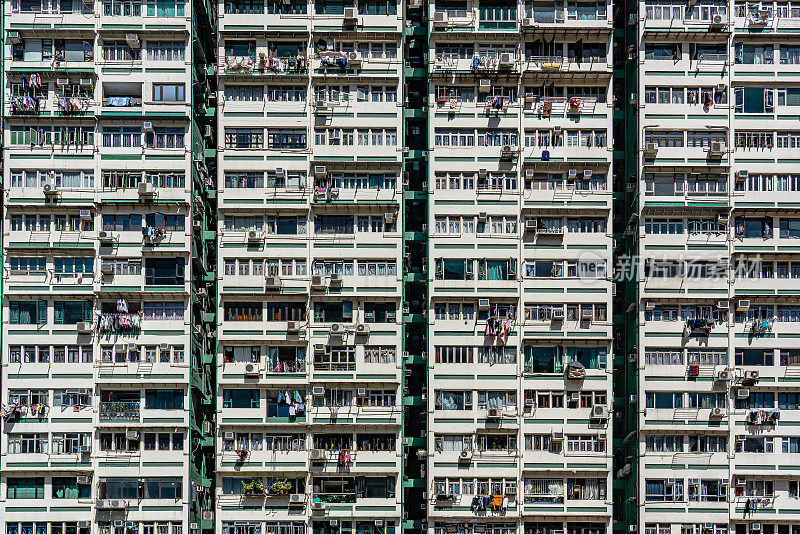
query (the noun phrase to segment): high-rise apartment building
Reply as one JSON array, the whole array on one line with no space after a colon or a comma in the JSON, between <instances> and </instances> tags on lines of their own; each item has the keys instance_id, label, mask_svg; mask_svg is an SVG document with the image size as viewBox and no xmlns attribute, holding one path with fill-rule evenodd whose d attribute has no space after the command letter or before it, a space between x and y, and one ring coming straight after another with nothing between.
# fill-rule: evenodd
<instances>
[{"instance_id":1,"label":"high-rise apartment building","mask_svg":"<svg viewBox=\"0 0 800 534\"><path fill-rule=\"evenodd\" d=\"M800 449L795 412L800 405L797 289L800 173L800 79L799 8L789 2L545 0L221 0L214 4L199 0L10 0L3 5L3 260L0 398L0 534L620 534L796 534L800 481L793 457Z\"/></svg>"},{"instance_id":2,"label":"high-rise apartment building","mask_svg":"<svg viewBox=\"0 0 800 534\"><path fill-rule=\"evenodd\" d=\"M638 58L638 92L640 165L638 197L628 232L638 236L639 261L631 267L639 306L630 310L637 338L628 366L638 366L638 388L629 390L630 419L638 419L638 471L629 475L638 489L639 527L650 533L782 533L797 528L788 514L797 506L798 488L793 457L799 438L794 424L797 402L797 260L796 256L798 168L796 141L798 108L796 10L782 2L702 2L685 4L651 1L639 5L638 34L642 47L628 52Z\"/></svg>"},{"instance_id":3,"label":"high-rise apartment building","mask_svg":"<svg viewBox=\"0 0 800 534\"><path fill-rule=\"evenodd\" d=\"M124 534L179 534L211 528L213 461L213 354L207 334L214 322L215 231L213 126L214 88L206 70L206 58L214 55L215 6L199 1L13 1L4 4L3 211L2 439L0 523L7 534Z\"/></svg>"}]
</instances>

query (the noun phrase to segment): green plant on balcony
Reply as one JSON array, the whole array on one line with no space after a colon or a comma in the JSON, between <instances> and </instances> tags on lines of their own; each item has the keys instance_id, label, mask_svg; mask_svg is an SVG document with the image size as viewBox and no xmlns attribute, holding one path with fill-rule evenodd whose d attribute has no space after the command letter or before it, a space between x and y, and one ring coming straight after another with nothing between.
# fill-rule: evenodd
<instances>
[{"instance_id":1,"label":"green plant on balcony","mask_svg":"<svg viewBox=\"0 0 800 534\"><path fill-rule=\"evenodd\" d=\"M251 496L264 495L266 488L264 484L261 479L254 479L249 482L243 482L242 486L244 494L247 496Z\"/></svg>"},{"instance_id":2,"label":"green plant on balcony","mask_svg":"<svg viewBox=\"0 0 800 534\"><path fill-rule=\"evenodd\" d=\"M275 479L270 486L269 491L270 495L288 495L291 491L291 484L288 480L284 479Z\"/></svg>"}]
</instances>

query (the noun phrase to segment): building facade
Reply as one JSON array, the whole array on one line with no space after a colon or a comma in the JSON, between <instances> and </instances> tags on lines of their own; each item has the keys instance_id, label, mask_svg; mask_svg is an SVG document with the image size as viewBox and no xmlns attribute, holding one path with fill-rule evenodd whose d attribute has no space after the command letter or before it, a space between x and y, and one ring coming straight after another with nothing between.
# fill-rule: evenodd
<instances>
[{"instance_id":1,"label":"building facade","mask_svg":"<svg viewBox=\"0 0 800 534\"><path fill-rule=\"evenodd\" d=\"M610 534L612 530L661 534L791 534L800 488L791 455L800 449L793 410L798 410L796 253L800 130L797 125L800 10L789 2L650 1L368 0L75 1L11 0L3 4L3 247L0 469L0 528L4 534L400 534Z\"/></svg>"},{"instance_id":2,"label":"building facade","mask_svg":"<svg viewBox=\"0 0 800 534\"><path fill-rule=\"evenodd\" d=\"M628 229L637 235L640 261L632 268L639 298L638 321L638 387L629 402L638 409L638 472L631 475L639 487L640 525L647 532L786 532L797 527L787 515L797 502L797 483L793 480L791 455L796 437L794 421L796 332L793 241L796 219L791 203L796 192L796 123L790 118L797 105L793 29L797 16L782 3L700 2L685 7L650 1L639 5L638 31L642 47L629 52L639 59L638 89L640 168L637 209Z\"/></svg>"},{"instance_id":3,"label":"building facade","mask_svg":"<svg viewBox=\"0 0 800 534\"><path fill-rule=\"evenodd\" d=\"M9 2L4 5L4 190L2 376L3 417L0 515L4 532L103 533L141 532L175 534L211 527L212 502L213 450L213 355L207 334L216 319L208 297L214 298L216 208L213 199L213 91L203 57L214 54L215 5L178 1L160 2Z\"/></svg>"}]
</instances>

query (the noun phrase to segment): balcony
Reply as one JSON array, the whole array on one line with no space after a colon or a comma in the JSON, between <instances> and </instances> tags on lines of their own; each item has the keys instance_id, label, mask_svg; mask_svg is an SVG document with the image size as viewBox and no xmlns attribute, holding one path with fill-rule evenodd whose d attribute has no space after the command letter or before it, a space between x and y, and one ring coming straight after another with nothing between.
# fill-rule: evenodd
<instances>
[{"instance_id":1,"label":"balcony","mask_svg":"<svg viewBox=\"0 0 800 534\"><path fill-rule=\"evenodd\" d=\"M300 55L292 56L277 56L269 57L263 52L259 54L258 59L254 56L225 56L220 65L220 74L230 75L243 74L278 76L298 75L302 76L307 74L308 70L308 59L304 56Z\"/></svg>"},{"instance_id":2,"label":"balcony","mask_svg":"<svg viewBox=\"0 0 800 534\"><path fill-rule=\"evenodd\" d=\"M124 421L137 422L140 420L140 402L122 401L117 402L101 402L99 405L99 421L117 421L126 422Z\"/></svg>"}]
</instances>

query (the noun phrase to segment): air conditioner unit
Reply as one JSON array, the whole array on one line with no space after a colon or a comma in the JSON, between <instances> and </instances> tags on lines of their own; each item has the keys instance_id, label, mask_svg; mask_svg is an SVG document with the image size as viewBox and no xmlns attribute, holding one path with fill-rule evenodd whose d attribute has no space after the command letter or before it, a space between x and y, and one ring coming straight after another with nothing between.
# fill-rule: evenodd
<instances>
[{"instance_id":1,"label":"air conditioner unit","mask_svg":"<svg viewBox=\"0 0 800 534\"><path fill-rule=\"evenodd\" d=\"M144 121L146 122L143 122L143 129L145 132L152 133L154 130L152 122L148 121Z\"/></svg>"},{"instance_id":2,"label":"air conditioner unit","mask_svg":"<svg viewBox=\"0 0 800 534\"><path fill-rule=\"evenodd\" d=\"M433 22L434 26L446 25L448 22L448 13L441 11L435 11L433 15Z\"/></svg>"},{"instance_id":3,"label":"air conditioner unit","mask_svg":"<svg viewBox=\"0 0 800 534\"><path fill-rule=\"evenodd\" d=\"M655 309L655 303L652 301L646 301L645 306L645 310L647 311L651 311Z\"/></svg>"},{"instance_id":4,"label":"air conditioner unit","mask_svg":"<svg viewBox=\"0 0 800 534\"><path fill-rule=\"evenodd\" d=\"M712 17L711 23L715 25L719 25L724 24L727 22L727 18L725 16L718 14L717 14Z\"/></svg>"},{"instance_id":5,"label":"air conditioner unit","mask_svg":"<svg viewBox=\"0 0 800 534\"><path fill-rule=\"evenodd\" d=\"M591 413L591 418L596 419L604 419L608 418L608 409L606 405L599 404L592 406Z\"/></svg>"},{"instance_id":6,"label":"air conditioner unit","mask_svg":"<svg viewBox=\"0 0 800 534\"><path fill-rule=\"evenodd\" d=\"M90 483L91 481L91 476L89 475L78 475L77 478L77 483L85 485Z\"/></svg>"},{"instance_id":7,"label":"air conditioner unit","mask_svg":"<svg viewBox=\"0 0 800 534\"><path fill-rule=\"evenodd\" d=\"M720 418L724 416L725 414L725 409L724 409L720 407L716 407L711 410L710 416L713 418Z\"/></svg>"},{"instance_id":8,"label":"air conditioner unit","mask_svg":"<svg viewBox=\"0 0 800 534\"><path fill-rule=\"evenodd\" d=\"M251 230L249 231L248 232L248 241L251 242L260 242L263 236L262 236L261 232L255 230Z\"/></svg>"},{"instance_id":9,"label":"air conditioner unit","mask_svg":"<svg viewBox=\"0 0 800 534\"><path fill-rule=\"evenodd\" d=\"M479 82L479 92L482 93L488 93L491 88L491 80L487 79L480 79Z\"/></svg>"},{"instance_id":10,"label":"air conditioner unit","mask_svg":"<svg viewBox=\"0 0 800 534\"><path fill-rule=\"evenodd\" d=\"M590 309L585 309L581 311L581 319L584 320L591 320L594 316L593 311Z\"/></svg>"},{"instance_id":11,"label":"air conditioner unit","mask_svg":"<svg viewBox=\"0 0 800 534\"><path fill-rule=\"evenodd\" d=\"M317 165L319 166L314 166L314 174L315 178L324 178L327 176L327 172L326 167L322 165Z\"/></svg>"},{"instance_id":12,"label":"air conditioner unit","mask_svg":"<svg viewBox=\"0 0 800 534\"><path fill-rule=\"evenodd\" d=\"M67 86L69 85L69 80L66 78L57 78L56 83L56 85L60 87Z\"/></svg>"},{"instance_id":13,"label":"air conditioner unit","mask_svg":"<svg viewBox=\"0 0 800 534\"><path fill-rule=\"evenodd\" d=\"M350 7L345 7L344 9L343 18L346 19L356 19L357 13L356 8Z\"/></svg>"},{"instance_id":14,"label":"air conditioner unit","mask_svg":"<svg viewBox=\"0 0 800 534\"><path fill-rule=\"evenodd\" d=\"M557 431L553 430L551 436L551 440L553 441L560 442L564 440L564 435L563 431Z\"/></svg>"},{"instance_id":15,"label":"air conditioner unit","mask_svg":"<svg viewBox=\"0 0 800 534\"><path fill-rule=\"evenodd\" d=\"M341 335L345 332L345 328L344 324L340 323L334 323L330 325L329 329L329 333L332 335Z\"/></svg>"},{"instance_id":16,"label":"air conditioner unit","mask_svg":"<svg viewBox=\"0 0 800 534\"><path fill-rule=\"evenodd\" d=\"M326 286L324 277L321 275L312 275L311 280L311 284L312 288L323 288Z\"/></svg>"},{"instance_id":17,"label":"air conditioner unit","mask_svg":"<svg viewBox=\"0 0 800 534\"><path fill-rule=\"evenodd\" d=\"M478 221L483 222L487 221L488 217L488 216L487 212L480 212L478 215Z\"/></svg>"},{"instance_id":18,"label":"air conditioner unit","mask_svg":"<svg viewBox=\"0 0 800 534\"><path fill-rule=\"evenodd\" d=\"M487 416L489 418L498 418L502 417L502 410L494 408L488 409Z\"/></svg>"},{"instance_id":19,"label":"air conditioner unit","mask_svg":"<svg viewBox=\"0 0 800 534\"><path fill-rule=\"evenodd\" d=\"M114 520L113 522L113 526L118 528L123 526L124 525L124 521L120 520Z\"/></svg>"},{"instance_id":20,"label":"air conditioner unit","mask_svg":"<svg viewBox=\"0 0 800 534\"><path fill-rule=\"evenodd\" d=\"M325 345L321 344L315 344L314 346L314 350L315 354L323 354L325 351ZM324 394L324 390L322 390L323 392Z\"/></svg>"},{"instance_id":21,"label":"air conditioner unit","mask_svg":"<svg viewBox=\"0 0 800 534\"><path fill-rule=\"evenodd\" d=\"M555 321L556 320L563 320L564 318L564 310L560 308L557 308L552 310L551 315L551 319Z\"/></svg>"},{"instance_id":22,"label":"air conditioner unit","mask_svg":"<svg viewBox=\"0 0 800 534\"><path fill-rule=\"evenodd\" d=\"M300 324L298 322L294 321L288 321L287 324L287 332L292 333L294 333L299 332L300 328Z\"/></svg>"},{"instance_id":23,"label":"air conditioner unit","mask_svg":"<svg viewBox=\"0 0 800 534\"><path fill-rule=\"evenodd\" d=\"M723 301L717 301L716 306L719 310L728 310L729 308L729 301Z\"/></svg>"},{"instance_id":24,"label":"air conditioner unit","mask_svg":"<svg viewBox=\"0 0 800 534\"><path fill-rule=\"evenodd\" d=\"M134 33L127 33L125 36L125 40L129 47L133 49L138 49L142 46L138 35Z\"/></svg>"},{"instance_id":25,"label":"air conditioner unit","mask_svg":"<svg viewBox=\"0 0 800 534\"><path fill-rule=\"evenodd\" d=\"M569 398L568 401L571 402L579 402L581 397L580 393L578 392L573 392L569 394Z\"/></svg>"},{"instance_id":26,"label":"air conditioner unit","mask_svg":"<svg viewBox=\"0 0 800 534\"><path fill-rule=\"evenodd\" d=\"M758 381L760 377L760 372L756 370L745 371L745 379L754 381Z\"/></svg>"},{"instance_id":27,"label":"air conditioner unit","mask_svg":"<svg viewBox=\"0 0 800 534\"><path fill-rule=\"evenodd\" d=\"M732 378L732 372L728 370L722 370L717 373L717 380L722 381L730 381Z\"/></svg>"},{"instance_id":28,"label":"air conditioner unit","mask_svg":"<svg viewBox=\"0 0 800 534\"><path fill-rule=\"evenodd\" d=\"M234 432L225 432L224 435L224 439L229 441L234 439Z\"/></svg>"},{"instance_id":29,"label":"air conditioner unit","mask_svg":"<svg viewBox=\"0 0 800 534\"><path fill-rule=\"evenodd\" d=\"M736 398L742 399L744 398L748 398L750 394L750 390L746 388L738 388L736 391Z\"/></svg>"},{"instance_id":30,"label":"air conditioner unit","mask_svg":"<svg viewBox=\"0 0 800 534\"><path fill-rule=\"evenodd\" d=\"M384 221L387 223L393 223L395 219L394 213L390 212L386 212L385 214L384 212Z\"/></svg>"},{"instance_id":31,"label":"air conditioner unit","mask_svg":"<svg viewBox=\"0 0 800 534\"><path fill-rule=\"evenodd\" d=\"M247 363L245 367L245 375L253 376L257 376L259 375L258 368L252 363Z\"/></svg>"},{"instance_id":32,"label":"air conditioner unit","mask_svg":"<svg viewBox=\"0 0 800 534\"><path fill-rule=\"evenodd\" d=\"M364 323L360 323L355 327L355 332L358 334L368 334L370 331L369 325Z\"/></svg>"},{"instance_id":33,"label":"air conditioner unit","mask_svg":"<svg viewBox=\"0 0 800 534\"><path fill-rule=\"evenodd\" d=\"M214 518L214 511L212 510L204 510L202 515L202 519L206 521L212 521Z\"/></svg>"},{"instance_id":34,"label":"air conditioner unit","mask_svg":"<svg viewBox=\"0 0 800 534\"><path fill-rule=\"evenodd\" d=\"M656 154L658 150L658 145L655 143L647 143L645 144L645 148L644 150L645 154Z\"/></svg>"},{"instance_id":35,"label":"air conditioner unit","mask_svg":"<svg viewBox=\"0 0 800 534\"><path fill-rule=\"evenodd\" d=\"M487 298L482 298L478 299L478 308L481 309L489 309L490 305L490 300Z\"/></svg>"},{"instance_id":36,"label":"air conditioner unit","mask_svg":"<svg viewBox=\"0 0 800 534\"><path fill-rule=\"evenodd\" d=\"M134 430L127 430L126 433L126 439L137 440L139 439L139 432Z\"/></svg>"},{"instance_id":37,"label":"air conditioner unit","mask_svg":"<svg viewBox=\"0 0 800 534\"><path fill-rule=\"evenodd\" d=\"M746 484L746 477L742 476L735 476L734 481L735 485L738 486L745 486Z\"/></svg>"},{"instance_id":38,"label":"air conditioner unit","mask_svg":"<svg viewBox=\"0 0 800 534\"><path fill-rule=\"evenodd\" d=\"M573 178L577 178L577 170L575 169L569 169L568 172L568 177Z\"/></svg>"},{"instance_id":39,"label":"air conditioner unit","mask_svg":"<svg viewBox=\"0 0 800 534\"><path fill-rule=\"evenodd\" d=\"M289 498L289 503L292 504L305 503L306 501L306 495L304 494L291 494Z\"/></svg>"},{"instance_id":40,"label":"air conditioner unit","mask_svg":"<svg viewBox=\"0 0 800 534\"><path fill-rule=\"evenodd\" d=\"M375 526L379 527L383 527L384 525L384 521L382 520L375 520L374 522Z\"/></svg>"},{"instance_id":41,"label":"air conditioner unit","mask_svg":"<svg viewBox=\"0 0 800 534\"><path fill-rule=\"evenodd\" d=\"M319 112L323 112L328 110L328 102L324 99L317 99L314 104L315 109Z\"/></svg>"},{"instance_id":42,"label":"air conditioner unit","mask_svg":"<svg viewBox=\"0 0 800 534\"><path fill-rule=\"evenodd\" d=\"M154 196L154 191L153 184L148 182L142 182L138 184L138 194L141 196Z\"/></svg>"},{"instance_id":43,"label":"air conditioner unit","mask_svg":"<svg viewBox=\"0 0 800 534\"><path fill-rule=\"evenodd\" d=\"M90 210L80 210L79 214L81 219L84 220L91 220L92 218L92 214Z\"/></svg>"},{"instance_id":44,"label":"air conditioner unit","mask_svg":"<svg viewBox=\"0 0 800 534\"><path fill-rule=\"evenodd\" d=\"M761 523L751 523L750 526L750 530L753 531L760 531L762 530L761 525Z\"/></svg>"},{"instance_id":45,"label":"air conditioner unit","mask_svg":"<svg viewBox=\"0 0 800 534\"><path fill-rule=\"evenodd\" d=\"M326 502L317 501L313 501L312 500L311 505L312 510L325 510L326 506Z\"/></svg>"},{"instance_id":46,"label":"air conditioner unit","mask_svg":"<svg viewBox=\"0 0 800 534\"><path fill-rule=\"evenodd\" d=\"M739 299L737 302L736 311L745 311L749 310L750 306L750 300L746 299Z\"/></svg>"},{"instance_id":47,"label":"air conditioner unit","mask_svg":"<svg viewBox=\"0 0 800 534\"><path fill-rule=\"evenodd\" d=\"M268 288L276 288L281 286L281 281L280 277L276 276L266 276L265 279L265 286Z\"/></svg>"},{"instance_id":48,"label":"air conditioner unit","mask_svg":"<svg viewBox=\"0 0 800 534\"><path fill-rule=\"evenodd\" d=\"M113 275L114 273L114 265L109 263L102 263L101 266L101 274L108 275Z\"/></svg>"},{"instance_id":49,"label":"air conditioner unit","mask_svg":"<svg viewBox=\"0 0 800 534\"><path fill-rule=\"evenodd\" d=\"M515 154L518 152L518 147L515 145L504 145L501 150L502 154L507 156Z\"/></svg>"},{"instance_id":50,"label":"air conditioner unit","mask_svg":"<svg viewBox=\"0 0 800 534\"><path fill-rule=\"evenodd\" d=\"M459 454L459 460L466 461L471 460L473 455L473 450L463 449Z\"/></svg>"},{"instance_id":51,"label":"air conditioner unit","mask_svg":"<svg viewBox=\"0 0 800 534\"><path fill-rule=\"evenodd\" d=\"M736 174L737 181L743 181L747 179L750 173L746 170L738 170Z\"/></svg>"},{"instance_id":52,"label":"air conditioner unit","mask_svg":"<svg viewBox=\"0 0 800 534\"><path fill-rule=\"evenodd\" d=\"M366 389L364 388L357 388L357 395L358 397L362 397L366 396Z\"/></svg>"},{"instance_id":53,"label":"air conditioner unit","mask_svg":"<svg viewBox=\"0 0 800 534\"><path fill-rule=\"evenodd\" d=\"M746 441L747 437L747 435L743 434L737 434L735 440L736 438L736 441L742 442Z\"/></svg>"},{"instance_id":54,"label":"air conditioner unit","mask_svg":"<svg viewBox=\"0 0 800 534\"><path fill-rule=\"evenodd\" d=\"M717 215L717 221L718 223L727 224L729 220L729 215L726 213L721 213Z\"/></svg>"},{"instance_id":55,"label":"air conditioner unit","mask_svg":"<svg viewBox=\"0 0 800 534\"><path fill-rule=\"evenodd\" d=\"M204 435L211 436L213 433L213 426L211 421L203 421L202 427Z\"/></svg>"},{"instance_id":56,"label":"air conditioner unit","mask_svg":"<svg viewBox=\"0 0 800 534\"><path fill-rule=\"evenodd\" d=\"M482 179L487 177L488 175L488 173L487 169L481 168L478 172L478 177Z\"/></svg>"},{"instance_id":57,"label":"air conditioner unit","mask_svg":"<svg viewBox=\"0 0 800 534\"><path fill-rule=\"evenodd\" d=\"M91 78L81 78L79 81L80 85L86 87L90 87L94 84Z\"/></svg>"},{"instance_id":58,"label":"air conditioner unit","mask_svg":"<svg viewBox=\"0 0 800 534\"><path fill-rule=\"evenodd\" d=\"M92 331L92 323L86 322L78 322L76 325L76 329L78 333L91 333Z\"/></svg>"},{"instance_id":59,"label":"air conditioner unit","mask_svg":"<svg viewBox=\"0 0 800 534\"><path fill-rule=\"evenodd\" d=\"M49 183L47 183L42 186L43 191L46 196L53 196L58 194L58 191L56 187Z\"/></svg>"},{"instance_id":60,"label":"air conditioner unit","mask_svg":"<svg viewBox=\"0 0 800 534\"><path fill-rule=\"evenodd\" d=\"M536 230L538 226L538 219L536 218L527 218L525 221L525 226L526 230Z\"/></svg>"},{"instance_id":61,"label":"air conditioner unit","mask_svg":"<svg viewBox=\"0 0 800 534\"><path fill-rule=\"evenodd\" d=\"M315 386L313 387L312 388L312 394L316 396L320 396L325 394L325 390L324 387L320 386Z\"/></svg>"},{"instance_id":62,"label":"air conditioner unit","mask_svg":"<svg viewBox=\"0 0 800 534\"><path fill-rule=\"evenodd\" d=\"M499 53L499 62L500 66L511 66L515 63L515 59L514 54L510 53Z\"/></svg>"},{"instance_id":63,"label":"air conditioner unit","mask_svg":"<svg viewBox=\"0 0 800 534\"><path fill-rule=\"evenodd\" d=\"M24 41L23 40L19 31L9 31L8 33L9 41L13 44L20 44Z\"/></svg>"},{"instance_id":64,"label":"air conditioner unit","mask_svg":"<svg viewBox=\"0 0 800 534\"><path fill-rule=\"evenodd\" d=\"M309 458L312 460L326 460L327 458L326 451L323 449L311 449L309 452Z\"/></svg>"},{"instance_id":65,"label":"air conditioner unit","mask_svg":"<svg viewBox=\"0 0 800 534\"><path fill-rule=\"evenodd\" d=\"M362 60L362 56L358 52L352 51L348 53L348 62L352 67L357 68L361 67Z\"/></svg>"},{"instance_id":66,"label":"air conditioner unit","mask_svg":"<svg viewBox=\"0 0 800 534\"><path fill-rule=\"evenodd\" d=\"M710 143L709 150L709 154L716 155L722 155L725 150L725 144L719 141L715 141Z\"/></svg>"}]
</instances>

